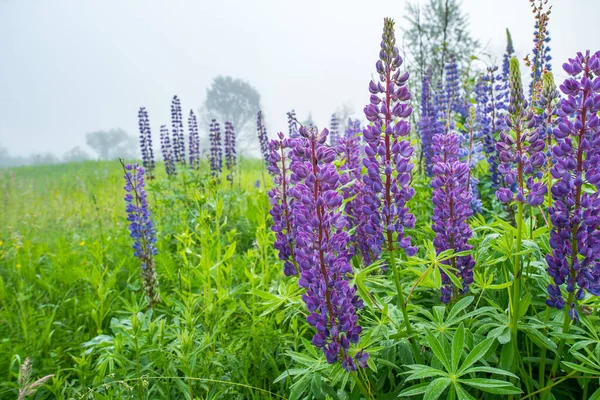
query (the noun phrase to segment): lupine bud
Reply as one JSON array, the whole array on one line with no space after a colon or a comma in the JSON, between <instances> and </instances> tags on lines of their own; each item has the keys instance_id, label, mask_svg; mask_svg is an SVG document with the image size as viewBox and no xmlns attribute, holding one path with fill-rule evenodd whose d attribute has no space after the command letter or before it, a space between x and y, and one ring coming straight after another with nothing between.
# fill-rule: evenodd
<instances>
[{"instance_id":1,"label":"lupine bud","mask_svg":"<svg viewBox=\"0 0 600 400\"><path fill-rule=\"evenodd\" d=\"M127 216L129 223L130 236L134 239L134 255L141 260L141 273L144 289L151 308L161 301L158 289L158 282L155 269L154 256L158 253L155 246L156 238L155 231L147 201L144 177L145 169L137 164L128 164L124 166L125 189L126 193L125 197Z\"/></svg>"}]
</instances>

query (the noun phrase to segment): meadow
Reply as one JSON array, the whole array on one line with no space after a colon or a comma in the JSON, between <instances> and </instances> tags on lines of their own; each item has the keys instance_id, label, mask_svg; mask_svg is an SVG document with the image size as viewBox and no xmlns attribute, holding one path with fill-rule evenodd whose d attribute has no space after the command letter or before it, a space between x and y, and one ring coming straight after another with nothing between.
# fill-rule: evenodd
<instances>
[{"instance_id":1,"label":"meadow","mask_svg":"<svg viewBox=\"0 0 600 400\"><path fill-rule=\"evenodd\" d=\"M550 12L540 1L536 13L536 59L525 63L533 77L528 95L509 34L504 64L462 78L454 58L444 66L444 79L436 82L430 71L421 76L418 100L412 95L396 41L394 22L386 17L373 79L365 88L365 124L351 118L342 131L334 117L329 130L301 123L289 112L289 131L268 137L262 112L257 113L257 134L261 147L261 159L238 157L233 124L211 120L208 157L201 155L196 117L191 113L186 138L179 98L172 99L172 130L161 126L162 163L155 161L148 114L142 106L139 115L142 160L76 163L0 170L0 398L115 399L441 399L600 399L600 334L598 313L600 282L600 53L582 52L562 64L566 80L555 82L547 54L546 26Z\"/></svg>"}]
</instances>

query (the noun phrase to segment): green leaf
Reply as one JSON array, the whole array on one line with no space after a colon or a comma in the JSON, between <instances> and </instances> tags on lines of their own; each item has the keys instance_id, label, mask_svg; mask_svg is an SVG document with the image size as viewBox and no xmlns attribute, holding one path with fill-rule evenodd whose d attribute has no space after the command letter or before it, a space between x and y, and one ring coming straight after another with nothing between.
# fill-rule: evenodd
<instances>
[{"instance_id":1,"label":"green leaf","mask_svg":"<svg viewBox=\"0 0 600 400\"><path fill-rule=\"evenodd\" d=\"M464 345L464 326L462 323L456 331L452 340L452 350L451 357L452 369L451 371L455 372L458 368L459 363L461 359L462 354Z\"/></svg>"},{"instance_id":2,"label":"green leaf","mask_svg":"<svg viewBox=\"0 0 600 400\"><path fill-rule=\"evenodd\" d=\"M446 356L444 349L439 340L429 331L427 331L427 340L434 354L444 366L446 369L446 371L451 371L450 363Z\"/></svg>"},{"instance_id":3,"label":"green leaf","mask_svg":"<svg viewBox=\"0 0 600 400\"><path fill-rule=\"evenodd\" d=\"M473 379L460 379L459 382L478 389L485 392L495 394L519 394L523 392L510 382L493 379L479 378L475 378Z\"/></svg>"},{"instance_id":4,"label":"green leaf","mask_svg":"<svg viewBox=\"0 0 600 400\"><path fill-rule=\"evenodd\" d=\"M551 351L556 354L557 352L557 345L551 340L546 336L536 329L532 328L523 329L527 335L537 346L541 348L545 348Z\"/></svg>"},{"instance_id":5,"label":"green leaf","mask_svg":"<svg viewBox=\"0 0 600 400\"><path fill-rule=\"evenodd\" d=\"M477 366L479 367L474 367L470 368L463 373L465 374L483 372L494 374L504 375L515 378L519 378L517 376L510 372L502 369L491 367L481 366Z\"/></svg>"},{"instance_id":6,"label":"green leaf","mask_svg":"<svg viewBox=\"0 0 600 400\"><path fill-rule=\"evenodd\" d=\"M600 374L598 370L591 369L581 365L570 362L564 361L561 363L570 368L581 372L585 374L596 375Z\"/></svg>"},{"instance_id":7,"label":"green leaf","mask_svg":"<svg viewBox=\"0 0 600 400\"><path fill-rule=\"evenodd\" d=\"M431 383L427 382L424 382L426 383L421 383L410 387L410 388L404 390L397 396L400 397L405 397L419 395L425 393L429 384Z\"/></svg>"},{"instance_id":8,"label":"green leaf","mask_svg":"<svg viewBox=\"0 0 600 400\"><path fill-rule=\"evenodd\" d=\"M488 338L476 345L472 350L467 356L464 361L460 369L457 374L461 375L464 371L484 356L486 352L490 349L494 341L494 338Z\"/></svg>"},{"instance_id":9,"label":"green leaf","mask_svg":"<svg viewBox=\"0 0 600 400\"><path fill-rule=\"evenodd\" d=\"M526 314L531 303L531 293L527 293L520 299L519 304L519 318L521 318L526 315Z\"/></svg>"},{"instance_id":10,"label":"green leaf","mask_svg":"<svg viewBox=\"0 0 600 400\"><path fill-rule=\"evenodd\" d=\"M437 400L452 381L448 378L437 378L430 383L427 387L424 395L423 400Z\"/></svg>"},{"instance_id":11,"label":"green leaf","mask_svg":"<svg viewBox=\"0 0 600 400\"><path fill-rule=\"evenodd\" d=\"M456 383L452 385L456 391L458 400L476 400L475 397L471 396L461 385Z\"/></svg>"},{"instance_id":12,"label":"green leaf","mask_svg":"<svg viewBox=\"0 0 600 400\"><path fill-rule=\"evenodd\" d=\"M600 400L600 388L594 392L588 400Z\"/></svg>"},{"instance_id":13,"label":"green leaf","mask_svg":"<svg viewBox=\"0 0 600 400\"><path fill-rule=\"evenodd\" d=\"M448 315L448 321L449 321L453 319L462 311L466 308L473 302L474 298L473 296L469 296L463 298L456 302L456 303L452 308Z\"/></svg>"}]
</instances>

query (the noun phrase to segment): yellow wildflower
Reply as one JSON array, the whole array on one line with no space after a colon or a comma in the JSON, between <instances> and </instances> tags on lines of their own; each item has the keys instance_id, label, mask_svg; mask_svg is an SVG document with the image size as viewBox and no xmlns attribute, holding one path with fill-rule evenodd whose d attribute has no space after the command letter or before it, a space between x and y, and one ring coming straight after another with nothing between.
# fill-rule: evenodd
<instances>
[{"instance_id":1,"label":"yellow wildflower","mask_svg":"<svg viewBox=\"0 0 600 400\"><path fill-rule=\"evenodd\" d=\"M16 267L18 269L22 268L21 267L21 264L17 264Z\"/></svg>"},{"instance_id":2,"label":"yellow wildflower","mask_svg":"<svg viewBox=\"0 0 600 400\"><path fill-rule=\"evenodd\" d=\"M84 246L85 245L85 241L81 241L79 244L79 246Z\"/></svg>"}]
</instances>

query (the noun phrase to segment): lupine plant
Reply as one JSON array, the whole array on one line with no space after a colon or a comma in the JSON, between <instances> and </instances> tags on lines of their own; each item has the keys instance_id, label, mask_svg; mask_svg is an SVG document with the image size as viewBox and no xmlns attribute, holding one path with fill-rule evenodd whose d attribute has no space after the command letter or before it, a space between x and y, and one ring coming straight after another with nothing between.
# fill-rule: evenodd
<instances>
[{"instance_id":1,"label":"lupine plant","mask_svg":"<svg viewBox=\"0 0 600 400\"><path fill-rule=\"evenodd\" d=\"M210 168L212 176L219 176L222 170L222 154L221 137L220 124L216 119L212 119L209 127L210 151Z\"/></svg>"},{"instance_id":2,"label":"lupine plant","mask_svg":"<svg viewBox=\"0 0 600 400\"><path fill-rule=\"evenodd\" d=\"M389 260L397 290L398 304L403 314L405 327L408 334L412 335L412 329L405 303L396 256L398 247L403 249L409 257L417 252L405 230L414 227L416 218L408 211L407 203L414 195L415 191L409 184L414 164L410 161L414 151L407 137L411 128L406 120L413 110L407 103L411 95L405 84L409 76L408 72L402 73L400 67L403 61L396 45L393 19L385 18L380 53L376 66L379 82L371 81L369 85L370 102L364 109L365 114L371 125L365 128L363 134L366 142L364 164L368 172L363 178L365 189L363 212L368 215L368 221L365 227L369 247L374 256L378 258L383 249L388 252ZM416 342L411 340L414 358L421 360L421 353Z\"/></svg>"},{"instance_id":3,"label":"lupine plant","mask_svg":"<svg viewBox=\"0 0 600 400\"><path fill-rule=\"evenodd\" d=\"M158 288L158 283L154 258L157 254L157 250L155 246L156 236L154 225L152 221L148 203L144 177L145 173L145 169L137 164L128 164L123 166L125 173L125 198L127 217L131 237L134 241L133 247L135 256L141 261L141 273L144 290L151 308L161 301Z\"/></svg>"},{"instance_id":4,"label":"lupine plant","mask_svg":"<svg viewBox=\"0 0 600 400\"><path fill-rule=\"evenodd\" d=\"M199 135L197 119L195 113L191 109L188 119L189 145L189 162L190 168L197 170L200 168L200 139Z\"/></svg>"},{"instance_id":5,"label":"lupine plant","mask_svg":"<svg viewBox=\"0 0 600 400\"><path fill-rule=\"evenodd\" d=\"M261 153L264 162L267 162L269 155L269 141L263 115L261 110L257 114L257 134L259 141Z\"/></svg>"},{"instance_id":6,"label":"lupine plant","mask_svg":"<svg viewBox=\"0 0 600 400\"><path fill-rule=\"evenodd\" d=\"M298 123L295 111L293 108L292 110L287 113L288 123L288 134L290 138L297 138L299 135L298 127Z\"/></svg>"},{"instance_id":7,"label":"lupine plant","mask_svg":"<svg viewBox=\"0 0 600 400\"><path fill-rule=\"evenodd\" d=\"M337 147L340 138L339 129L339 122L336 114L335 113L331 115L330 127L329 132L329 137L330 145L333 147Z\"/></svg>"},{"instance_id":8,"label":"lupine plant","mask_svg":"<svg viewBox=\"0 0 600 400\"><path fill-rule=\"evenodd\" d=\"M174 156L169 133L168 128L163 124L160 128L161 149L166 172L169 177L175 176L177 174L176 169Z\"/></svg>"},{"instance_id":9,"label":"lupine plant","mask_svg":"<svg viewBox=\"0 0 600 400\"><path fill-rule=\"evenodd\" d=\"M226 120L225 125L224 141L225 153L225 164L228 172L227 179L233 183L233 171L237 164L236 138L234 128L232 123Z\"/></svg>"},{"instance_id":10,"label":"lupine plant","mask_svg":"<svg viewBox=\"0 0 600 400\"><path fill-rule=\"evenodd\" d=\"M138 118L140 135L140 146L143 164L144 167L148 174L149 179L154 179L154 173L155 163L152 142L152 138L148 114L146 108L141 107L138 114Z\"/></svg>"},{"instance_id":11,"label":"lupine plant","mask_svg":"<svg viewBox=\"0 0 600 400\"><path fill-rule=\"evenodd\" d=\"M184 164L186 163L185 144L183 121L181 104L178 97L174 96L172 101L171 108L172 134L172 141L174 160L175 162Z\"/></svg>"}]
</instances>

